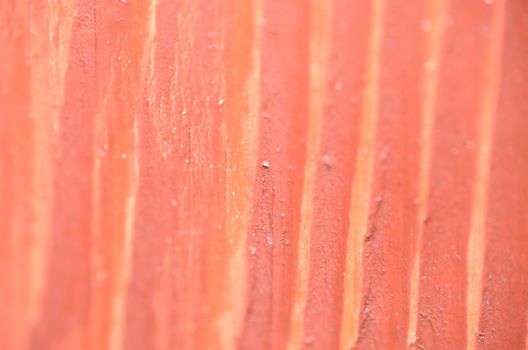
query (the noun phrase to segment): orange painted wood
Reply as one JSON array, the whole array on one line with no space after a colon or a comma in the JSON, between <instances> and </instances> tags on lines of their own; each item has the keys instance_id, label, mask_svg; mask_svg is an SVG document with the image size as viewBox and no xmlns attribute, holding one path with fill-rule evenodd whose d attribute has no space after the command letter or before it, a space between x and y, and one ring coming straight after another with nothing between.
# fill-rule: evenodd
<instances>
[{"instance_id":1,"label":"orange painted wood","mask_svg":"<svg viewBox=\"0 0 528 350\"><path fill-rule=\"evenodd\" d=\"M528 347L528 4L525 0L378 0L360 1L338 0L116 0L0 1L0 349L397 349L524 349Z\"/></svg>"}]
</instances>

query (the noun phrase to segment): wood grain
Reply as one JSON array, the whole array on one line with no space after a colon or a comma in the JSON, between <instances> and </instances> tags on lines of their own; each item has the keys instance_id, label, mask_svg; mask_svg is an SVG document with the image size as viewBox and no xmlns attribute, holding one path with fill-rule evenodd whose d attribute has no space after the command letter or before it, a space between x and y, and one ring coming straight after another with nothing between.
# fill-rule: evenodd
<instances>
[{"instance_id":1,"label":"wood grain","mask_svg":"<svg viewBox=\"0 0 528 350\"><path fill-rule=\"evenodd\" d=\"M428 349L525 349L528 345L528 5L525 0L390 0L193 0L107 1L83 0L0 0L0 349L8 349Z\"/></svg>"}]
</instances>

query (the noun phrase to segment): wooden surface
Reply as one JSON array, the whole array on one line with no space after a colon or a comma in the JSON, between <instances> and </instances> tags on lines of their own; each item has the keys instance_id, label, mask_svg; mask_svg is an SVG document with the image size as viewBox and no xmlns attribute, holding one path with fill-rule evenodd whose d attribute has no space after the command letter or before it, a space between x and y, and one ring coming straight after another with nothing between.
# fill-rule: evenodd
<instances>
[{"instance_id":1,"label":"wooden surface","mask_svg":"<svg viewBox=\"0 0 528 350\"><path fill-rule=\"evenodd\" d=\"M527 349L528 345L528 2L524 0L143 0L0 0L0 349L347 349Z\"/></svg>"}]
</instances>

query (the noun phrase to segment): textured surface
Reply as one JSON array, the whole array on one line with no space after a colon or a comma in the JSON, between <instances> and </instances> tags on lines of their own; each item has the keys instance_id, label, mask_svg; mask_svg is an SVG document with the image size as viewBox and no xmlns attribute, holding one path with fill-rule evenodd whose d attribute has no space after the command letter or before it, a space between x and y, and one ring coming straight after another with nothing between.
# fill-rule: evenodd
<instances>
[{"instance_id":1,"label":"textured surface","mask_svg":"<svg viewBox=\"0 0 528 350\"><path fill-rule=\"evenodd\" d=\"M527 347L528 303L528 2L524 0L150 0L0 0L0 349L7 349L384 349L522 349Z\"/></svg>"}]
</instances>

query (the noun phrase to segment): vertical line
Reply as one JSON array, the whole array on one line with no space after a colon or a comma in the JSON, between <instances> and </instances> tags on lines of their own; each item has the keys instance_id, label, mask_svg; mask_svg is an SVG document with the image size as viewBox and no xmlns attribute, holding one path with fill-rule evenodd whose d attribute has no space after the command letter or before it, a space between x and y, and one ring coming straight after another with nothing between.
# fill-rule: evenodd
<instances>
[{"instance_id":1,"label":"vertical line","mask_svg":"<svg viewBox=\"0 0 528 350\"><path fill-rule=\"evenodd\" d=\"M131 175L129 179L129 188L125 205L125 215L122 263L122 273L117 284L115 300L112 306L112 312L113 316L112 329L110 333L110 341L109 348L115 350L121 349L122 345L125 317L126 293L131 271L131 265L132 239L134 227L137 193L137 181L139 174L138 137L138 122L136 117L133 124L133 150L131 153L132 158L131 165Z\"/></svg>"},{"instance_id":2,"label":"vertical line","mask_svg":"<svg viewBox=\"0 0 528 350\"><path fill-rule=\"evenodd\" d=\"M307 146L302 199L301 204L301 224L299 240L294 297L294 304L292 309L290 337L287 346L289 350L300 349L303 343L304 327L304 312L307 298L310 252L310 234L313 218L313 198L321 132L321 124L325 82L325 63L327 59L329 32L329 11L332 1L318 0L311 0L311 15L310 19L311 27L310 56L310 108L307 132Z\"/></svg>"},{"instance_id":3,"label":"vertical line","mask_svg":"<svg viewBox=\"0 0 528 350\"><path fill-rule=\"evenodd\" d=\"M263 14L263 0L253 0L251 9L253 18L253 40L251 45L249 74L245 86L247 93L247 112L248 116L241 127L244 133L242 145L246 151L244 159L244 167L248 172L246 179L249 191L246 195L247 206L241 216L246 218L245 227L236 228L242 230L239 244L236 255L231 262L230 274L229 278L232 284L236 286L230 300L231 306L237 305L237 310L232 317L234 332L233 338L229 340L229 349L238 349L238 341L244 333L246 311L250 297L248 285L249 262L247 255L248 235L251 231L251 217L254 210L253 189L256 173L254 165L258 160L259 121L260 97L261 59L262 25L264 21ZM230 208L229 202L225 217L229 220L233 215L229 213L237 208ZM227 198L231 198L229 187L230 176L227 176ZM255 248L250 248L250 254L253 254ZM228 224L225 229L230 229ZM238 186L237 182L232 185Z\"/></svg>"},{"instance_id":4,"label":"vertical line","mask_svg":"<svg viewBox=\"0 0 528 350\"><path fill-rule=\"evenodd\" d=\"M59 34L56 27L50 28L49 24L52 10L45 4L32 3L30 13L31 36L30 53L32 82L31 80L30 117L35 123L32 148L34 167L31 180L35 195L32 200L31 207L34 217L31 227L34 243L31 248L29 277L31 293L27 302L29 311L28 320L29 329L37 321L41 306L41 301L44 291L47 261L48 257L48 246L50 234L51 210L53 193L52 188L53 169L51 160L53 155L54 134L52 130L53 121L58 118L60 101L58 97L63 85L55 71L57 64L54 53L57 49L49 38ZM43 31L51 34L42 39Z\"/></svg>"},{"instance_id":5,"label":"vertical line","mask_svg":"<svg viewBox=\"0 0 528 350\"><path fill-rule=\"evenodd\" d=\"M482 279L484 267L485 239L485 224L488 201L488 195L491 155L493 140L493 133L496 115L500 82L500 74L502 45L504 29L504 22L505 0L500 0L493 4L493 10L491 32L486 60L483 83L484 86L481 99L480 121L478 130L476 172L476 177L472 197L473 209L470 226L470 234L468 243L467 272L468 279L467 288L467 349L472 350L476 349L476 341L479 330L480 307L482 299Z\"/></svg>"},{"instance_id":6,"label":"vertical line","mask_svg":"<svg viewBox=\"0 0 528 350\"><path fill-rule=\"evenodd\" d=\"M285 347L288 341L294 296L294 290L291 281L295 280L302 195L303 173L305 162L306 117L309 113L308 93L309 87L309 2L303 0L286 3L273 0L263 2L264 21L261 31L261 45L259 126L258 161L256 171L250 233L248 240L248 302L244 327L239 343L241 347ZM260 338L263 333L269 335L264 339Z\"/></svg>"},{"instance_id":7,"label":"vertical line","mask_svg":"<svg viewBox=\"0 0 528 350\"><path fill-rule=\"evenodd\" d=\"M430 183L430 178L429 174L431 165L432 143L432 131L438 84L438 69L425 69L423 81L422 129L421 142L422 148L420 160L418 215L416 250L411 276L409 317L408 344L413 345L416 340L416 335L418 308L420 260L423 230L423 223L425 219L427 210L427 200ZM429 44L426 48L426 56L424 67L437 66L440 56L443 44L448 0L443 0L433 3L429 0L432 27L430 36L428 40ZM429 19L424 19L424 21L429 21Z\"/></svg>"},{"instance_id":8,"label":"vertical line","mask_svg":"<svg viewBox=\"0 0 528 350\"><path fill-rule=\"evenodd\" d=\"M525 345L524 344L524 349L528 349L528 321L526 325L526 331L525 329L526 334ZM528 309L526 312L528 313Z\"/></svg>"},{"instance_id":9,"label":"vertical line","mask_svg":"<svg viewBox=\"0 0 528 350\"><path fill-rule=\"evenodd\" d=\"M139 117L137 111L142 111L142 105L138 104L132 127L132 145L130 166L129 188L126 196L123 248L121 271L120 279L117 283L114 302L112 306L112 328L109 335L109 349L114 350L118 350L123 347L124 333L126 318L126 300L132 267L132 252L134 225L136 214L136 206L138 189L139 169ZM158 0L152 0L149 9L148 19L150 23L147 28L146 42L142 45L143 49L140 78L141 86L138 90L149 95L148 87L148 83L152 82L153 77L154 47L153 43L156 31L156 11ZM143 99L139 100L143 103Z\"/></svg>"},{"instance_id":10,"label":"vertical line","mask_svg":"<svg viewBox=\"0 0 528 350\"><path fill-rule=\"evenodd\" d=\"M347 243L344 282L344 296L340 337L340 349L349 349L354 345L358 337L362 282L362 246L367 224L370 205L370 198L372 179L375 134L379 99L379 83L381 47L383 33L384 11L385 4L383 0L374 0L373 2L367 64L367 81L363 94L363 101L361 121L359 132L358 155L356 161L356 170L353 181L349 209L349 229Z\"/></svg>"},{"instance_id":11,"label":"vertical line","mask_svg":"<svg viewBox=\"0 0 528 350\"><path fill-rule=\"evenodd\" d=\"M35 41L31 46L30 62L32 74L31 89L31 102L30 118L36 122L32 151L34 158L34 167L31 181L36 194L33 199L31 209L35 215L31 230L34 236L34 242L30 256L31 261L30 266L31 296L27 302L30 312L28 323L28 331L38 326L39 318L43 311L49 273L50 247L52 235L51 227L54 196L53 182L55 170L53 161L59 138L61 107L64 103L66 73L69 63L70 50L69 46L76 2L70 0L57 3L31 4L31 39ZM42 33L47 33L43 40Z\"/></svg>"},{"instance_id":12,"label":"vertical line","mask_svg":"<svg viewBox=\"0 0 528 350\"><path fill-rule=\"evenodd\" d=\"M227 4L227 9L231 9L237 17L226 18L226 79L225 83L226 99L226 113L222 122L222 135L225 151L226 193L225 238L229 246L228 251L226 276L228 280L227 285L225 310L218 322L217 330L219 339L216 346L227 349L236 349L237 339L242 330L247 299L247 235L252 208L252 186L255 180L255 164L257 157L260 66L260 45L259 16L261 16L261 7L260 0L252 0L244 4L231 0ZM239 33L242 27L247 33Z\"/></svg>"}]
</instances>

